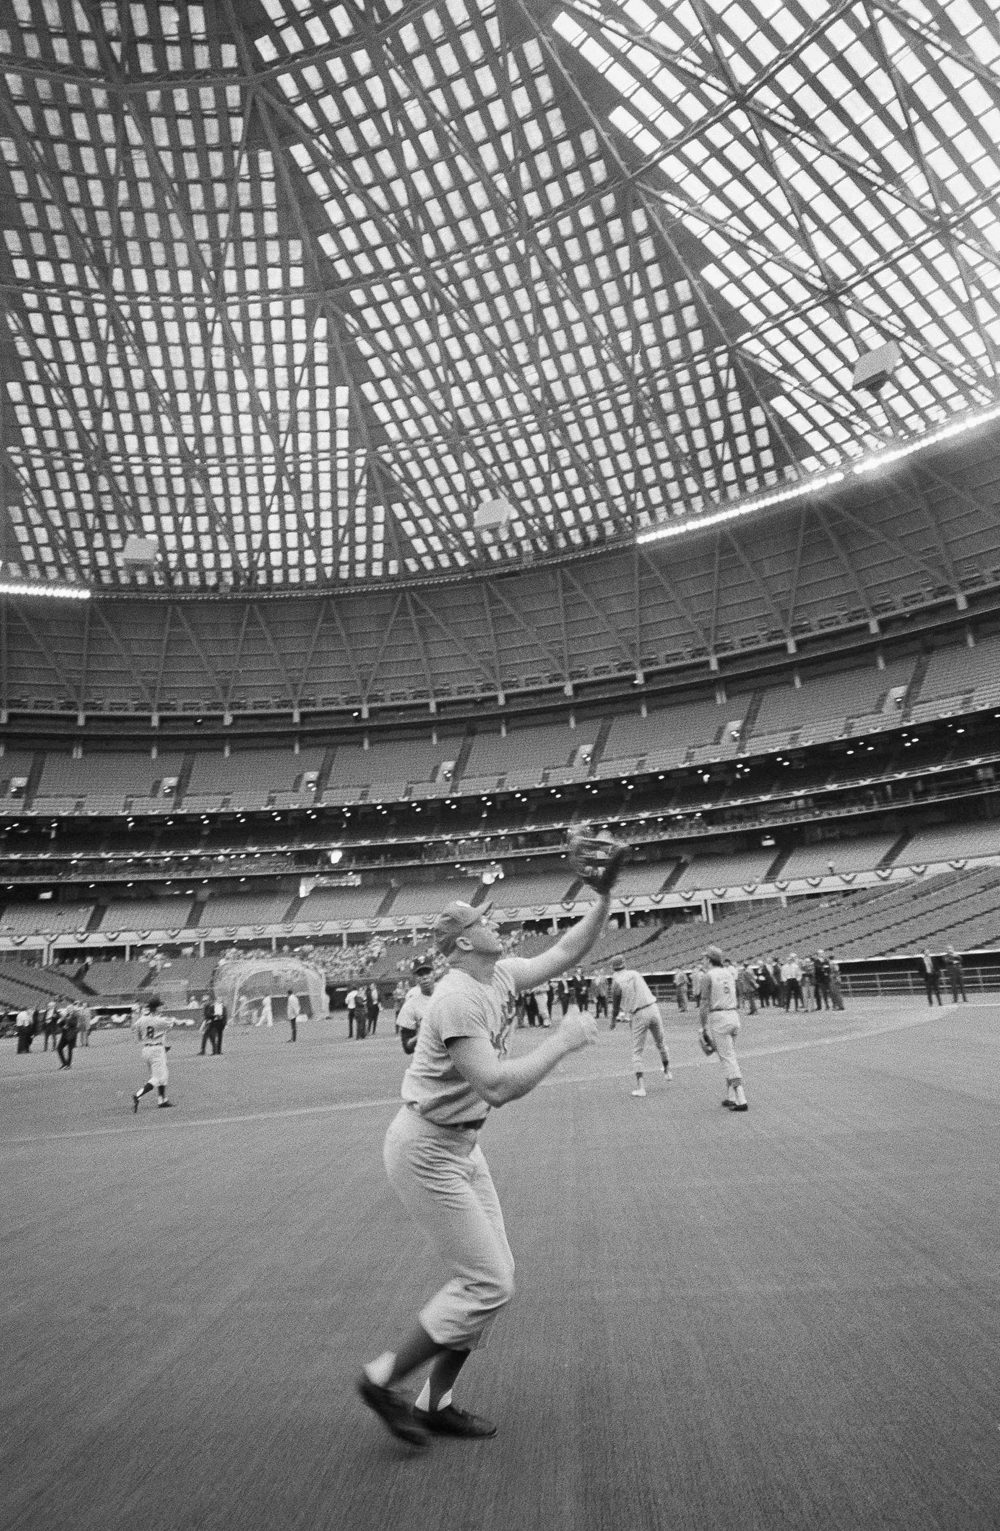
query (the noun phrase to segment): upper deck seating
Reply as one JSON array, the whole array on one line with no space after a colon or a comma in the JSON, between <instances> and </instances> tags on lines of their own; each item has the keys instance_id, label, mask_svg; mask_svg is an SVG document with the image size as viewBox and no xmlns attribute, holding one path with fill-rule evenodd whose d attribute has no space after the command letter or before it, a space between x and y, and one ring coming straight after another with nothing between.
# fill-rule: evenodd
<instances>
[{"instance_id":1,"label":"upper deck seating","mask_svg":"<svg viewBox=\"0 0 1000 1531\"><path fill-rule=\"evenodd\" d=\"M456 899L472 904L480 885L470 878L463 880L458 879L401 887L393 900L390 912L393 917L426 916L430 921L449 902Z\"/></svg>"},{"instance_id":2,"label":"upper deck seating","mask_svg":"<svg viewBox=\"0 0 1000 1531\"><path fill-rule=\"evenodd\" d=\"M114 900L109 903L101 920L99 931L103 935L113 932L127 933L182 930L187 924L193 901L191 897L174 895L155 899Z\"/></svg>"},{"instance_id":3,"label":"upper deck seating","mask_svg":"<svg viewBox=\"0 0 1000 1531\"><path fill-rule=\"evenodd\" d=\"M456 760L462 745L462 736L445 736L436 743L429 739L393 740L373 740L368 751L359 745L341 745L336 748L329 779L330 788L357 787L396 782L428 782L434 779L443 763Z\"/></svg>"},{"instance_id":4,"label":"upper deck seating","mask_svg":"<svg viewBox=\"0 0 1000 1531\"><path fill-rule=\"evenodd\" d=\"M169 754L152 758L149 752L93 752L74 760L70 754L50 751L46 754L43 769L32 803L34 813L72 813L81 800L85 811L124 812L127 799L153 799L168 809L173 807L173 797L163 797L162 782L180 777L184 758L179 754Z\"/></svg>"},{"instance_id":5,"label":"upper deck seating","mask_svg":"<svg viewBox=\"0 0 1000 1531\"><path fill-rule=\"evenodd\" d=\"M294 916L294 925L333 922L347 922L357 920L369 920L376 917L382 904L390 890L384 886L315 889L305 898Z\"/></svg>"},{"instance_id":6,"label":"upper deck seating","mask_svg":"<svg viewBox=\"0 0 1000 1531\"><path fill-rule=\"evenodd\" d=\"M537 785L548 770L567 770L579 759L579 777L585 776L590 765L583 762L583 753L592 751L600 728L599 720L591 719L572 729L566 724L510 729L506 736L484 730L475 737L463 771L462 790L468 790L468 781L479 779L497 781L505 777L507 787L521 789Z\"/></svg>"},{"instance_id":7,"label":"upper deck seating","mask_svg":"<svg viewBox=\"0 0 1000 1531\"><path fill-rule=\"evenodd\" d=\"M300 803L310 803L313 797L303 786L302 779L307 772L318 772L323 764L325 752L321 749L308 749L297 754L290 750L264 750L236 749L227 757L221 752L199 752L195 757L183 802L186 811L211 811L219 807L222 799L228 799L229 807L249 810L267 807L273 794L280 792L295 797Z\"/></svg>"},{"instance_id":8,"label":"upper deck seating","mask_svg":"<svg viewBox=\"0 0 1000 1531\"><path fill-rule=\"evenodd\" d=\"M776 854L772 848L732 855L699 856L683 871L670 891L678 892L740 886L762 882Z\"/></svg>"},{"instance_id":9,"label":"upper deck seating","mask_svg":"<svg viewBox=\"0 0 1000 1531\"><path fill-rule=\"evenodd\" d=\"M825 842L816 845L797 847L782 865L778 874L782 881L831 875L831 867L834 874L872 870L879 865L892 848L898 836L891 834Z\"/></svg>"},{"instance_id":10,"label":"upper deck seating","mask_svg":"<svg viewBox=\"0 0 1000 1531\"><path fill-rule=\"evenodd\" d=\"M644 758L648 770L669 769L684 762L690 750L712 746L720 757L735 754L738 748L740 730L751 698L745 695L731 698L722 704L710 699L649 710L646 718L636 715L617 717L612 724L602 754L602 767L620 761L623 774L627 774L637 760Z\"/></svg>"},{"instance_id":11,"label":"upper deck seating","mask_svg":"<svg viewBox=\"0 0 1000 1531\"><path fill-rule=\"evenodd\" d=\"M805 680L799 689L790 684L771 686L764 692L750 738L750 752L759 751L765 740L775 749L791 744L837 737L845 730L849 719L866 720L866 727L877 726L887 706L891 709L885 716L891 721L898 721L899 711L890 701L892 689L908 685L916 662L913 658L890 663L881 671L873 664Z\"/></svg>"},{"instance_id":12,"label":"upper deck seating","mask_svg":"<svg viewBox=\"0 0 1000 1531\"><path fill-rule=\"evenodd\" d=\"M676 866L675 860L650 866L639 865L627 866L622 873L615 890L615 895L619 897L645 897L659 893Z\"/></svg>"},{"instance_id":13,"label":"upper deck seating","mask_svg":"<svg viewBox=\"0 0 1000 1531\"><path fill-rule=\"evenodd\" d=\"M930 862L958 860L963 858L1000 855L1000 823L975 822L919 830L903 848L897 859L898 865L918 865Z\"/></svg>"},{"instance_id":14,"label":"upper deck seating","mask_svg":"<svg viewBox=\"0 0 1000 1531\"><path fill-rule=\"evenodd\" d=\"M46 901L29 903L11 903L6 906L0 919L0 934L7 935L63 934L80 932L87 928L94 909L94 904L62 904Z\"/></svg>"},{"instance_id":15,"label":"upper deck seating","mask_svg":"<svg viewBox=\"0 0 1000 1531\"><path fill-rule=\"evenodd\" d=\"M553 871L532 875L509 876L491 885L487 895L498 912L515 908L533 908L555 905L565 900L574 881L572 874L568 868L565 872Z\"/></svg>"},{"instance_id":16,"label":"upper deck seating","mask_svg":"<svg viewBox=\"0 0 1000 1531\"><path fill-rule=\"evenodd\" d=\"M286 889L275 892L257 893L252 892L213 895L206 901L199 924L200 929L277 925L283 923L295 895Z\"/></svg>"}]
</instances>

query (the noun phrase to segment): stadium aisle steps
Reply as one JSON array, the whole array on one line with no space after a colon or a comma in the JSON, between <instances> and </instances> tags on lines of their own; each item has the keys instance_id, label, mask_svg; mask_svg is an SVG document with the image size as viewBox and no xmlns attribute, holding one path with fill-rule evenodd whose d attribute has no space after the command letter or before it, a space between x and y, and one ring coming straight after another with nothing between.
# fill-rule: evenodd
<instances>
[{"instance_id":1,"label":"stadium aisle steps","mask_svg":"<svg viewBox=\"0 0 1000 1531\"><path fill-rule=\"evenodd\" d=\"M905 829L878 863L878 868L886 868L896 863L906 845L912 838L912 832Z\"/></svg>"}]
</instances>

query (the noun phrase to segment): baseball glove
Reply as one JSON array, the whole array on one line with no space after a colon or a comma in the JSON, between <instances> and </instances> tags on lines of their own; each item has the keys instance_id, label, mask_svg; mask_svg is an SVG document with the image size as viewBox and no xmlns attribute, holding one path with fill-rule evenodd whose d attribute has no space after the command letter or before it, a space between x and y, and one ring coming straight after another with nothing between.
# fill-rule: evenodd
<instances>
[{"instance_id":1,"label":"baseball glove","mask_svg":"<svg viewBox=\"0 0 1000 1531\"><path fill-rule=\"evenodd\" d=\"M715 1054L716 1048L706 1028L703 1024L699 1030L698 1036L699 1044L704 1054L708 1056Z\"/></svg>"},{"instance_id":2,"label":"baseball glove","mask_svg":"<svg viewBox=\"0 0 1000 1531\"><path fill-rule=\"evenodd\" d=\"M567 854L571 867L582 880L602 895L610 893L631 853L631 846L609 836L597 835L582 832L573 836L569 842Z\"/></svg>"}]
</instances>

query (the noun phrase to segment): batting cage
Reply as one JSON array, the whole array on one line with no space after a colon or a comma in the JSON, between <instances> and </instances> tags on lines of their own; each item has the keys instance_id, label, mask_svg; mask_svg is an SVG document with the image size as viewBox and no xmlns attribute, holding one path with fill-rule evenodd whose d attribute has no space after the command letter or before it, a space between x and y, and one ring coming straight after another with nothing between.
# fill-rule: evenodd
<instances>
[{"instance_id":1,"label":"batting cage","mask_svg":"<svg viewBox=\"0 0 1000 1531\"><path fill-rule=\"evenodd\" d=\"M325 1015L328 1009L324 972L316 965L290 954L261 954L257 956L222 961L216 969L213 980L214 997L225 1004L232 1020L254 1024L269 1001L275 1020L284 1017L287 998L290 991L296 993L301 1006L300 1019Z\"/></svg>"}]
</instances>

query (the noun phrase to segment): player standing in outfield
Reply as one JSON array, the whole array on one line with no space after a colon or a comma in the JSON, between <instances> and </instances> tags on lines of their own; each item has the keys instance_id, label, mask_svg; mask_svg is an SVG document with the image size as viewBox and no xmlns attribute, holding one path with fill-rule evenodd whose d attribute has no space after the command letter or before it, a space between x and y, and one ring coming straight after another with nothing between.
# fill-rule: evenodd
<instances>
[{"instance_id":1,"label":"player standing in outfield","mask_svg":"<svg viewBox=\"0 0 1000 1531\"><path fill-rule=\"evenodd\" d=\"M612 1027L623 1014L630 1021L633 1068L636 1075L636 1087L632 1092L634 1097L645 1098L644 1075L642 1061L647 1035L651 1035L660 1055L663 1073L668 1081L672 1078L657 1001L642 976L637 971L626 968L625 957L617 956L612 959Z\"/></svg>"},{"instance_id":2,"label":"player standing in outfield","mask_svg":"<svg viewBox=\"0 0 1000 1531\"><path fill-rule=\"evenodd\" d=\"M707 1032L725 1070L727 1082L727 1096L721 1105L734 1112L746 1112L748 1108L740 1067L735 1054L735 1038L740 1029L735 970L725 965L722 950L714 946L705 951L708 969L702 973L699 997L699 1015L701 1029Z\"/></svg>"},{"instance_id":3,"label":"player standing in outfield","mask_svg":"<svg viewBox=\"0 0 1000 1531\"><path fill-rule=\"evenodd\" d=\"M158 1107L163 1108L172 1106L166 1095L168 1079L166 1035L176 1023L174 1018L160 1015L161 999L154 995L146 1003L132 1024L142 1048L142 1057L149 1069L149 1078L139 1091L134 1094L132 1100L133 1113L137 1113L140 1098L155 1088L159 1096Z\"/></svg>"},{"instance_id":4,"label":"player standing in outfield","mask_svg":"<svg viewBox=\"0 0 1000 1531\"><path fill-rule=\"evenodd\" d=\"M531 959L504 958L501 940L489 918L490 905L478 910L458 900L447 905L433 925L437 949L449 958L450 968L435 988L401 1091L404 1104L387 1131L383 1155L388 1177L400 1200L437 1250L448 1270L448 1280L423 1308L410 1332L398 1344L365 1366L357 1386L362 1398L394 1435L414 1446L426 1446L429 1433L477 1439L494 1435L497 1426L452 1404L452 1389L471 1351L483 1344L495 1319L514 1294L514 1263L497 1194L477 1136L492 1109L527 1094L567 1055L597 1040L597 1020L579 1013L564 1018L554 1035L516 1061L506 1058L507 1038L515 1019L515 996L578 964L592 947L606 924L611 892L628 849L611 841L582 837L570 843L568 857L573 870L599 893L598 901L549 950ZM429 1362L430 1373L413 1407L397 1389L401 1382Z\"/></svg>"},{"instance_id":5,"label":"player standing in outfield","mask_svg":"<svg viewBox=\"0 0 1000 1531\"><path fill-rule=\"evenodd\" d=\"M413 969L417 983L408 990L396 1018L396 1026L399 1033L403 1052L411 1056L415 1049L420 1026L426 1015L434 988L433 967L428 961L418 961Z\"/></svg>"}]
</instances>

